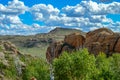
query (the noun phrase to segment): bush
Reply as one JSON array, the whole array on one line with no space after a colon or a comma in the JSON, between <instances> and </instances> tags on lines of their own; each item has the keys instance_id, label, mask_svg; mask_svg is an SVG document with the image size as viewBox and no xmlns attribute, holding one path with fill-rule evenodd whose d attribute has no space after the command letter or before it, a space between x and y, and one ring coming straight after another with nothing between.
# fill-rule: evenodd
<instances>
[{"instance_id":1,"label":"bush","mask_svg":"<svg viewBox=\"0 0 120 80\"><path fill-rule=\"evenodd\" d=\"M113 54L112 58L113 60L111 62L111 70L113 74L113 78L110 80L120 80L120 54Z\"/></svg>"},{"instance_id":2,"label":"bush","mask_svg":"<svg viewBox=\"0 0 120 80\"><path fill-rule=\"evenodd\" d=\"M58 58L60 59L55 59L53 64L54 66L55 80L91 80L89 79L93 80L92 79L96 74L98 72L95 65L95 57L93 55L89 55L88 51L85 49L81 51L74 52L71 54L69 54L65 52L62 54L63 55Z\"/></svg>"},{"instance_id":3,"label":"bush","mask_svg":"<svg viewBox=\"0 0 120 80\"><path fill-rule=\"evenodd\" d=\"M27 64L25 69L23 70L23 80L30 80L32 77L35 77L37 80L49 80L50 78L49 78L49 67L48 64L44 61L42 59L39 59L39 58L33 58L33 57L30 58L31 57L27 58L27 60L25 62ZM25 57L26 58L26 57Z\"/></svg>"},{"instance_id":4,"label":"bush","mask_svg":"<svg viewBox=\"0 0 120 80\"><path fill-rule=\"evenodd\" d=\"M104 53L100 53L96 58L96 65L95 63L97 70L98 68L99 73L96 77L96 80L111 80L113 76L113 74L111 70L111 66L110 68L111 64L111 57L107 58L105 54Z\"/></svg>"}]
</instances>

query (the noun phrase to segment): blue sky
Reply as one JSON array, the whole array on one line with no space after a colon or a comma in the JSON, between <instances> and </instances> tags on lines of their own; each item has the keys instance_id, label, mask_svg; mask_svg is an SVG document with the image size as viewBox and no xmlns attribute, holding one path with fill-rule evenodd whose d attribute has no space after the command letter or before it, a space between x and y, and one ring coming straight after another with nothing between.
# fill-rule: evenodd
<instances>
[{"instance_id":1,"label":"blue sky","mask_svg":"<svg viewBox=\"0 0 120 80\"><path fill-rule=\"evenodd\" d=\"M87 32L88 31L103 27L103 26L109 28L114 31L119 32L120 32L120 1L118 0L76 0L34 0L0 0L0 35L30 35L40 33L44 33L48 32L53 29L57 27L70 28L79 29Z\"/></svg>"}]
</instances>

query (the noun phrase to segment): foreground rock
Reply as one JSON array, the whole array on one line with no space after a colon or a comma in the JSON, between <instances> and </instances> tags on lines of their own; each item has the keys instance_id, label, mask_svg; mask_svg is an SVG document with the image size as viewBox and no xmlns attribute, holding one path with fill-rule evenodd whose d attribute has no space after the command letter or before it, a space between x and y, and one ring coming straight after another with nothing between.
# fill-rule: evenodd
<instances>
[{"instance_id":1,"label":"foreground rock","mask_svg":"<svg viewBox=\"0 0 120 80\"><path fill-rule=\"evenodd\" d=\"M31 56L29 53L29 55L25 54L23 54L16 48L17 47L10 42L8 41L0 41L0 80L39 80L41 79L45 80L49 80L49 66L45 60L41 58L35 56ZM44 74L46 75L43 75ZM37 75L39 76L36 76Z\"/></svg>"},{"instance_id":2,"label":"foreground rock","mask_svg":"<svg viewBox=\"0 0 120 80\"><path fill-rule=\"evenodd\" d=\"M7 79L6 78L6 72L3 71L8 68L9 68L14 65L17 66L16 64L17 64L21 65L21 67L26 65L20 60L18 59L17 61L18 56L22 56L22 55L15 46L15 44L14 46L11 42L7 41L0 41L0 79L3 80L9 80ZM11 65L11 62L15 62L17 63L12 65Z\"/></svg>"},{"instance_id":3,"label":"foreground rock","mask_svg":"<svg viewBox=\"0 0 120 80\"><path fill-rule=\"evenodd\" d=\"M46 57L49 63L50 62L55 58L58 58L63 51L66 51L70 53L71 52L80 48L83 48L84 46L85 41L85 37L79 33L73 33L69 35L67 35L65 36L64 41L56 42L51 43L47 49L46 53Z\"/></svg>"}]
</instances>

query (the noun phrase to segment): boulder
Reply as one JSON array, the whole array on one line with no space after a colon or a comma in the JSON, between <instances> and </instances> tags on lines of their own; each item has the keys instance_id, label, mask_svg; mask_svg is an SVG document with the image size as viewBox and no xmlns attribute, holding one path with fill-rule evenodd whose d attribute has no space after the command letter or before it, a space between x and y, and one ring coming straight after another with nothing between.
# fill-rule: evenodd
<instances>
[{"instance_id":1,"label":"boulder","mask_svg":"<svg viewBox=\"0 0 120 80\"><path fill-rule=\"evenodd\" d=\"M119 52L120 54L120 46L119 48L120 44L120 38L119 40L120 36L118 33L115 33L110 30L106 28L101 28L96 30L95 30L87 33L86 36L86 40L85 44L84 44L86 48L87 48L89 52L95 54L95 55L101 52L103 52L107 54L108 56L112 54L112 53ZM95 44L95 43L99 43L100 44Z\"/></svg>"},{"instance_id":2,"label":"boulder","mask_svg":"<svg viewBox=\"0 0 120 80\"><path fill-rule=\"evenodd\" d=\"M109 36L103 41L103 45L104 44L108 45L109 49L108 47L108 51L112 53L116 53L116 52L120 53L120 35L119 34L115 34L110 36Z\"/></svg>"},{"instance_id":3,"label":"boulder","mask_svg":"<svg viewBox=\"0 0 120 80\"><path fill-rule=\"evenodd\" d=\"M86 40L85 45L86 45L92 42L100 42L100 43L104 41L108 36L114 35L114 33L110 30L106 28L101 28L93 31L91 31L86 34Z\"/></svg>"},{"instance_id":4,"label":"boulder","mask_svg":"<svg viewBox=\"0 0 120 80\"><path fill-rule=\"evenodd\" d=\"M79 33L71 33L73 34L66 35L64 39L64 42L74 47L75 47L75 49L83 48L84 46L85 41L85 37Z\"/></svg>"},{"instance_id":5,"label":"boulder","mask_svg":"<svg viewBox=\"0 0 120 80\"><path fill-rule=\"evenodd\" d=\"M5 51L10 51L14 53L15 54L21 54L18 50L15 45L8 41L6 41L2 43L5 49Z\"/></svg>"},{"instance_id":6,"label":"boulder","mask_svg":"<svg viewBox=\"0 0 120 80\"><path fill-rule=\"evenodd\" d=\"M86 38L88 38L92 36L101 34L112 35L114 34L114 32L107 28L100 28L93 31L89 31L86 35Z\"/></svg>"}]
</instances>

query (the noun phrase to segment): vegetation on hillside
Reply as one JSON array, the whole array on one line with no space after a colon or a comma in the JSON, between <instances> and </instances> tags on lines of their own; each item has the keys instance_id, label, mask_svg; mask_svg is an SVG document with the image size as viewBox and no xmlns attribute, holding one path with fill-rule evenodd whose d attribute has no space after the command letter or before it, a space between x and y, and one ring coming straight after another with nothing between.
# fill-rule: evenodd
<instances>
[{"instance_id":1,"label":"vegetation on hillside","mask_svg":"<svg viewBox=\"0 0 120 80\"><path fill-rule=\"evenodd\" d=\"M59 58L54 60L53 64L54 66L54 70L55 80L120 80L120 54L116 54L118 53L111 55L113 56L107 57L106 56L104 53L100 53L99 55L95 57L94 55L90 55L87 50L88 49L83 49L83 50L75 52L71 53L73 54L69 54L66 52L64 52Z\"/></svg>"},{"instance_id":2,"label":"vegetation on hillside","mask_svg":"<svg viewBox=\"0 0 120 80\"><path fill-rule=\"evenodd\" d=\"M53 68L54 76L55 80L120 80L120 54L114 54L111 56L107 57L104 53L100 53L99 55L95 56L93 54L89 54L88 50L86 49L84 49L82 50L70 53L65 52L58 58L53 61ZM18 53L20 54L16 54L17 48L14 46L14 50L10 48L13 47L11 43L7 42L1 42L0 47L0 79L7 80L30 80L31 78L35 78L38 80L49 80L50 78L50 67L48 63L44 59L37 57L32 57L34 56ZM6 43L9 47L11 44L11 47L7 48L5 45ZM14 51L15 49L15 53Z\"/></svg>"},{"instance_id":3,"label":"vegetation on hillside","mask_svg":"<svg viewBox=\"0 0 120 80\"><path fill-rule=\"evenodd\" d=\"M0 63L0 72L1 70L0 75L0 79L7 80L29 80L33 77L37 79L38 80L42 79L45 80L49 80L49 65L43 60L37 57L33 57L29 55L21 55L23 56L19 56L19 59L17 55L17 58L20 60L16 61L18 60L14 57L8 56L7 59L9 62L8 61L9 66L4 65L1 61ZM24 65L23 67L20 63L19 65L19 62L24 64Z\"/></svg>"},{"instance_id":4,"label":"vegetation on hillside","mask_svg":"<svg viewBox=\"0 0 120 80\"><path fill-rule=\"evenodd\" d=\"M35 78L38 80L43 79L43 80L47 80L51 79L49 77L49 64L45 61L46 60L39 57L34 57L30 55L23 54L20 52L18 50L15 46L16 45L14 45L10 42L1 41L0 44L0 80L29 80L34 77Z\"/></svg>"}]
</instances>

